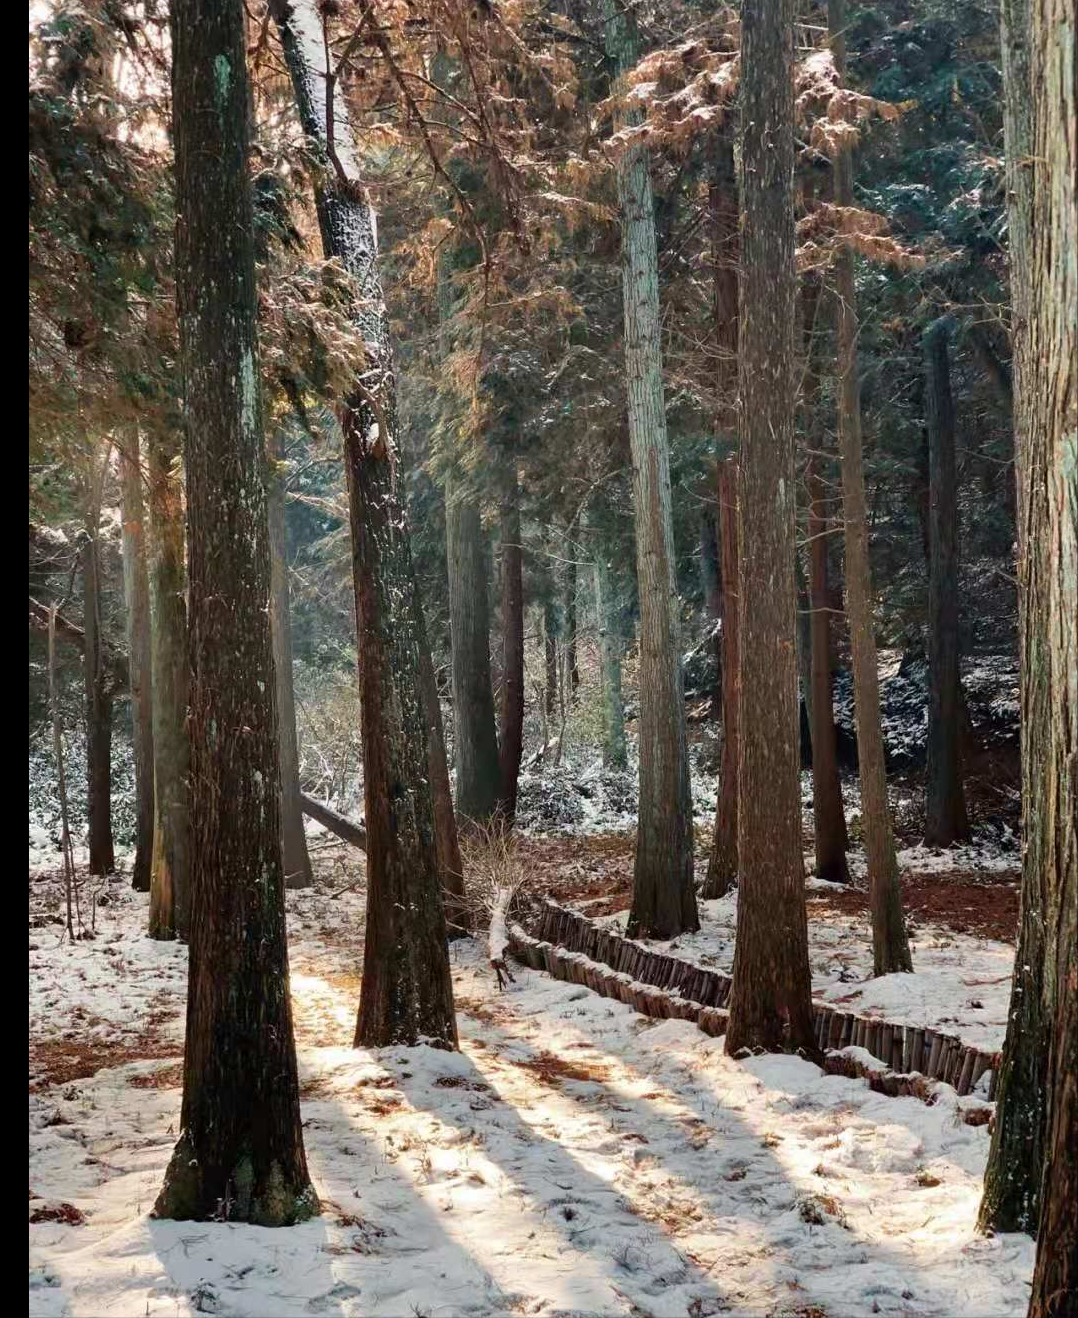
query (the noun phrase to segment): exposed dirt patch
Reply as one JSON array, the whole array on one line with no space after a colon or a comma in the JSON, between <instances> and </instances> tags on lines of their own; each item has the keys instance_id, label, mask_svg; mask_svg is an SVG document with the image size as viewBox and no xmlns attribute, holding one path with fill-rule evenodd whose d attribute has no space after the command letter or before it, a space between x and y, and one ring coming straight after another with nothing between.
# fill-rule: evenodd
<instances>
[{"instance_id":1,"label":"exposed dirt patch","mask_svg":"<svg viewBox=\"0 0 1078 1318\"><path fill-rule=\"evenodd\" d=\"M67 1225L84 1225L87 1219L84 1213L72 1204L64 1202L56 1204L47 1204L33 1210L29 1214L29 1224L35 1224L49 1222L57 1222Z\"/></svg>"},{"instance_id":2,"label":"exposed dirt patch","mask_svg":"<svg viewBox=\"0 0 1078 1318\"><path fill-rule=\"evenodd\" d=\"M29 1067L33 1081L28 1088L30 1093L92 1077L100 1070L123 1066L133 1062L160 1059L176 1060L182 1066L182 1059L177 1059L177 1044L173 1039L160 1037L156 1031L151 1031L142 1036L117 1040L113 1043L93 1037L36 1040L31 1042L29 1053ZM137 1076L130 1082L138 1087L172 1087L172 1085L157 1085L154 1075Z\"/></svg>"},{"instance_id":3,"label":"exposed dirt patch","mask_svg":"<svg viewBox=\"0 0 1078 1318\"><path fill-rule=\"evenodd\" d=\"M547 1086L556 1087L564 1080L598 1083L605 1081L609 1076L609 1068L600 1064L571 1060L557 1054L544 1050L527 1059L509 1058L514 1065L529 1072Z\"/></svg>"},{"instance_id":4,"label":"exposed dirt patch","mask_svg":"<svg viewBox=\"0 0 1078 1318\"><path fill-rule=\"evenodd\" d=\"M992 874L959 871L945 874L904 873L901 880L906 913L924 923L942 926L958 933L971 934L1010 943L1014 941L1017 929L1019 897L1018 871ZM864 889L853 886L845 890L831 890L809 894L808 909L810 918L827 909L858 915L868 910L868 894Z\"/></svg>"},{"instance_id":5,"label":"exposed dirt patch","mask_svg":"<svg viewBox=\"0 0 1078 1318\"><path fill-rule=\"evenodd\" d=\"M181 1088L183 1081L183 1062L181 1058L170 1065L157 1068L152 1071L136 1075L130 1078L128 1083L134 1087L144 1089L162 1089Z\"/></svg>"}]
</instances>

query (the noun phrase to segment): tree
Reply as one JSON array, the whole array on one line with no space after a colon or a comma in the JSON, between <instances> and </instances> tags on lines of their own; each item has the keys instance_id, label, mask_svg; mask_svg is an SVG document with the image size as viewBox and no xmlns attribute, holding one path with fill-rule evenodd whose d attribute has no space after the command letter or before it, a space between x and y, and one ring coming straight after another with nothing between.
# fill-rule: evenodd
<instances>
[{"instance_id":1,"label":"tree","mask_svg":"<svg viewBox=\"0 0 1078 1318\"><path fill-rule=\"evenodd\" d=\"M855 696L857 741L870 894L874 975L913 970L905 927L886 780L885 754L881 727L877 657L873 618L871 568L869 558L857 354L858 327L852 250L843 244L834 255L838 391L838 428L844 510L847 605ZM845 0L828 0L828 23L835 66L840 81L845 75ZM834 159L834 203L844 208L853 205L851 152L848 144L839 147Z\"/></svg>"},{"instance_id":2,"label":"tree","mask_svg":"<svg viewBox=\"0 0 1078 1318\"><path fill-rule=\"evenodd\" d=\"M523 560L518 480L514 471L503 501L501 528L502 560L502 685L499 742L501 780L498 810L505 823L511 825L515 815L519 775L523 746L524 700L524 611Z\"/></svg>"},{"instance_id":3,"label":"tree","mask_svg":"<svg viewBox=\"0 0 1078 1318\"><path fill-rule=\"evenodd\" d=\"M1078 401L1074 308L1077 291L1074 261L1059 258L1073 246L1076 156L1073 40L1067 34L1066 5L1056 0L1007 0L1001 11L1005 83L1006 157L1014 334L1014 383L1018 490L1023 852L1020 922L1008 1026L1000 1068L996 1115L979 1218L982 1229L1036 1231L1039 1243L1030 1314L1071 1314L1075 1304L1075 1192L1078 1183L1075 1087L1075 912L1078 859L1076 756L1078 752L1078 657L1073 619L1078 611L1076 556L1075 424Z\"/></svg>"},{"instance_id":4,"label":"tree","mask_svg":"<svg viewBox=\"0 0 1078 1318\"><path fill-rule=\"evenodd\" d=\"M640 617L639 713L639 805L632 904L627 927L631 936L667 938L699 928L694 884L692 814L675 571L670 476L659 326L658 266L653 195L646 148L633 143L617 158L616 175L621 228L625 364L636 532ZM605 0L606 49L620 77L634 64L637 52L635 20L616 0Z\"/></svg>"},{"instance_id":5,"label":"tree","mask_svg":"<svg viewBox=\"0 0 1078 1318\"><path fill-rule=\"evenodd\" d=\"M177 433L171 430L150 430L147 435L147 498L150 534L149 563L151 645L155 823L150 895L149 934L156 939L186 938L189 932L191 880L189 796L190 739L187 721L188 688L185 541Z\"/></svg>"},{"instance_id":6,"label":"tree","mask_svg":"<svg viewBox=\"0 0 1078 1318\"><path fill-rule=\"evenodd\" d=\"M271 613L277 700L281 789L282 849L286 888L297 889L312 886L313 876L306 841L300 796L299 755L293 677L293 661L285 515L286 473L284 468L283 436L278 428L270 433L268 459L271 468L268 481L267 500L272 580Z\"/></svg>"},{"instance_id":7,"label":"tree","mask_svg":"<svg viewBox=\"0 0 1078 1318\"><path fill-rule=\"evenodd\" d=\"M89 476L86 492L86 520L82 548L82 574L85 636L84 667L86 703L89 869L92 874L104 875L115 871L115 860L111 813L111 763L113 708L113 688L105 656L106 644L103 629L100 535L102 488L108 467L111 444L102 456L91 450Z\"/></svg>"},{"instance_id":8,"label":"tree","mask_svg":"<svg viewBox=\"0 0 1078 1318\"><path fill-rule=\"evenodd\" d=\"M155 818L154 781L152 671L149 589L146 524L138 428L132 427L121 452L123 538L122 547L133 752L136 798L136 845L131 884L136 891L150 891Z\"/></svg>"},{"instance_id":9,"label":"tree","mask_svg":"<svg viewBox=\"0 0 1078 1318\"><path fill-rule=\"evenodd\" d=\"M281 845L275 685L270 619L271 590L256 314L252 192L248 171L250 134L243 8L239 0L174 0L170 10L177 219L175 261L183 382L189 544L192 922L181 1132L154 1210L157 1216L183 1219L219 1217L268 1226L293 1224L319 1211L304 1155L288 974Z\"/></svg>"},{"instance_id":10,"label":"tree","mask_svg":"<svg viewBox=\"0 0 1078 1318\"><path fill-rule=\"evenodd\" d=\"M353 323L366 359L340 406L348 489L360 677L367 842L367 917L362 984L355 1045L413 1044L426 1037L454 1047L457 1040L442 888L428 750L441 722L429 708L434 673L424 676L426 633L415 582L402 488L393 363L371 208L363 190L345 104L333 101L337 75L326 67L329 44L313 0L275 0L273 8L303 130L321 169L315 197L324 254L339 259L354 282Z\"/></svg>"},{"instance_id":11,"label":"tree","mask_svg":"<svg viewBox=\"0 0 1078 1318\"><path fill-rule=\"evenodd\" d=\"M447 558L452 656L452 675L456 772L456 811L469 824L486 827L498 808L501 781L490 663L490 637L486 538L482 527L478 502L456 475L446 481Z\"/></svg>"},{"instance_id":12,"label":"tree","mask_svg":"<svg viewBox=\"0 0 1078 1318\"><path fill-rule=\"evenodd\" d=\"M740 755L739 720L740 694L739 645L739 583L737 461L729 459L719 467L717 486L719 513L721 584L723 599L722 664L723 745L714 833L702 895L707 899L721 898L733 888L738 876L738 766Z\"/></svg>"},{"instance_id":13,"label":"tree","mask_svg":"<svg viewBox=\"0 0 1078 1318\"><path fill-rule=\"evenodd\" d=\"M596 617L598 621L603 710L602 752L604 768L625 769L627 762L627 751L623 703L621 662L624 643L621 610L615 595L610 566L601 545L595 555L594 574Z\"/></svg>"},{"instance_id":14,"label":"tree","mask_svg":"<svg viewBox=\"0 0 1078 1318\"><path fill-rule=\"evenodd\" d=\"M808 679L804 683L811 738L815 867L816 878L834 882L850 882L846 857L848 841L838 767L833 698L831 626L832 601L829 580L829 547L831 528L823 475L823 453L813 450L807 462L806 478L809 500L807 525L809 569L809 610ZM814 450L825 441L812 422L819 390L815 343L815 323L820 304L820 281L813 278L806 286L804 297L806 360L804 397L806 420Z\"/></svg>"},{"instance_id":15,"label":"tree","mask_svg":"<svg viewBox=\"0 0 1078 1318\"><path fill-rule=\"evenodd\" d=\"M929 690L925 844L942 848L969 837L969 830L960 763L960 727L963 707L959 663L957 500L955 461L955 416L951 387L948 342L949 320L941 317L924 334L926 415L929 451L929 571L928 672Z\"/></svg>"},{"instance_id":16,"label":"tree","mask_svg":"<svg viewBox=\"0 0 1078 1318\"><path fill-rule=\"evenodd\" d=\"M743 1048L814 1048L801 844L798 711L795 630L796 490L793 441L795 292L793 186L794 144L793 62L794 0L745 0L742 9L741 275L739 345L740 420L738 533L740 560L738 611L740 683L738 797L739 894L735 951L726 1051L733 1056Z\"/></svg>"}]
</instances>

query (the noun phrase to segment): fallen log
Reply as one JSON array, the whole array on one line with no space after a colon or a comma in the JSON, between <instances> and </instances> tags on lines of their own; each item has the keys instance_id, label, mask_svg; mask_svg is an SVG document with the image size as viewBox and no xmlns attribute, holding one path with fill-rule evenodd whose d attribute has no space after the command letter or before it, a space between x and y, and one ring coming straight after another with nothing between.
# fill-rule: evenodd
<instances>
[{"instance_id":1,"label":"fallen log","mask_svg":"<svg viewBox=\"0 0 1078 1318\"><path fill-rule=\"evenodd\" d=\"M300 802L303 813L320 824L336 836L361 850L366 851L367 835L364 827L307 794L300 792Z\"/></svg>"}]
</instances>

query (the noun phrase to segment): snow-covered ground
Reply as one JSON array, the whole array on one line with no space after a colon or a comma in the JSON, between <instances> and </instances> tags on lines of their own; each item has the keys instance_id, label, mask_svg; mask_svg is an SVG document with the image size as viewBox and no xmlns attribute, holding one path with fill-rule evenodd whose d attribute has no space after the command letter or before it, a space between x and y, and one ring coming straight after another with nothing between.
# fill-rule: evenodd
<instances>
[{"instance_id":1,"label":"snow-covered ground","mask_svg":"<svg viewBox=\"0 0 1078 1318\"><path fill-rule=\"evenodd\" d=\"M30 1215L48 1219L72 1204L83 1224L44 1219L31 1226L30 1315L154 1316L202 1313L290 1318L306 1315L705 1315L721 1313L846 1318L875 1313L980 1318L1025 1314L1034 1247L1025 1236L979 1237L973 1229L989 1136L956 1120L952 1090L935 1106L873 1094L862 1082L828 1076L795 1057L765 1057L737 1063L688 1022L649 1022L622 1005L523 968L501 994L474 944L457 944L452 951L462 1051L350 1049L358 987L363 897L317 890L289 895L291 955L307 1152L324 1215L300 1228L274 1231L233 1224L155 1222L148 1215L176 1135L185 950L145 938L146 900L117 882L96 912L97 938L66 945L56 924L31 927L31 1045L40 1084L30 1101ZM954 939L949 953L921 930L915 953L926 982L936 963L978 980L990 954ZM833 962L855 977L839 987L868 994L857 935L814 946L818 975ZM679 942L710 956L720 946L724 902L707 908L712 934ZM47 880L30 884L33 909L56 902ZM903 977L911 1017L918 977Z\"/></svg>"},{"instance_id":2,"label":"snow-covered ground","mask_svg":"<svg viewBox=\"0 0 1078 1318\"><path fill-rule=\"evenodd\" d=\"M872 977L871 931L866 917L845 916L827 908L813 897L842 887L810 879L808 886L809 945L814 997L844 1005L844 1009L862 1015L877 1015L889 1022L938 1028L990 1053L1001 1047L1005 1033L1014 955L1011 945L910 922L911 950L916 973ZM651 945L693 962L729 973L733 963L737 900L736 891L721 900L700 903L701 932ZM624 928L627 912L623 911L598 921Z\"/></svg>"}]
</instances>

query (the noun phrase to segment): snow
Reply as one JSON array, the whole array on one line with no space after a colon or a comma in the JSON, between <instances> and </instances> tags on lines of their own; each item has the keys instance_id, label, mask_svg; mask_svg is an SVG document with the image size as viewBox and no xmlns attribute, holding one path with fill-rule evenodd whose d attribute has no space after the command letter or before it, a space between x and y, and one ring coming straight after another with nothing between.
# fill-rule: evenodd
<instances>
[{"instance_id":1,"label":"snow","mask_svg":"<svg viewBox=\"0 0 1078 1318\"><path fill-rule=\"evenodd\" d=\"M877 1015L891 1023L939 1028L988 1053L1003 1047L1015 953L1011 945L928 926L909 928L915 973L872 977L871 931L866 917L851 917L824 910L813 899L813 892L842 887L810 879L808 885L809 949L814 996L861 1015ZM719 900L699 902L701 931L666 942L648 942L649 946L671 952L685 960L728 973L732 971L737 904L736 891ZM597 920L624 929L627 911Z\"/></svg>"},{"instance_id":2,"label":"snow","mask_svg":"<svg viewBox=\"0 0 1078 1318\"><path fill-rule=\"evenodd\" d=\"M97 938L68 945L53 924L31 928L31 1039L40 1077L52 1049L88 1040L90 1077L43 1085L30 1101L30 1215L68 1203L86 1216L83 1226L45 1220L31 1226L29 1314L151 1317L211 1313L268 1318L329 1315L673 1314L993 1316L1025 1314L1034 1245L1023 1235L977 1236L975 1218L988 1143L987 1130L957 1122L950 1088L935 1106L873 1094L862 1081L828 1076L795 1057L761 1057L738 1063L688 1022L649 1022L623 1005L521 967L506 992L498 992L482 948L465 941L452 950L462 1050L352 1050L363 911L362 893L289 893L289 934L307 1152L324 1215L300 1227L274 1231L237 1224L156 1222L147 1217L176 1136L185 949L145 938L146 898L116 882L97 911ZM36 914L55 909L58 890L43 878L30 885ZM813 958L860 957L852 936ZM950 963L957 974L968 950L956 942Z\"/></svg>"}]
</instances>

